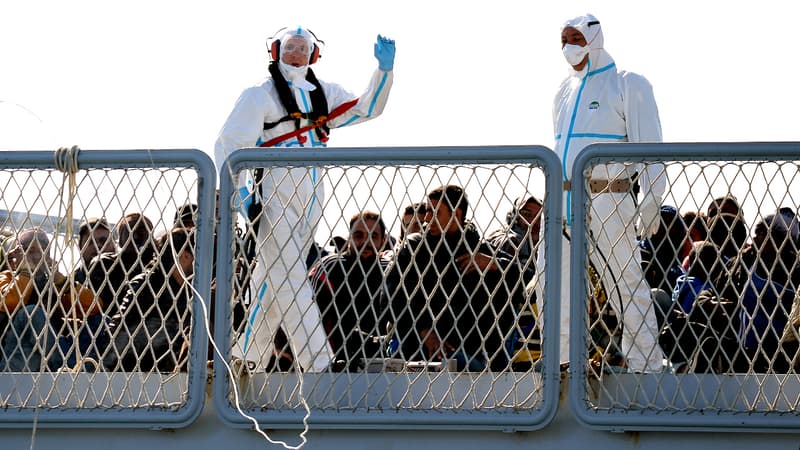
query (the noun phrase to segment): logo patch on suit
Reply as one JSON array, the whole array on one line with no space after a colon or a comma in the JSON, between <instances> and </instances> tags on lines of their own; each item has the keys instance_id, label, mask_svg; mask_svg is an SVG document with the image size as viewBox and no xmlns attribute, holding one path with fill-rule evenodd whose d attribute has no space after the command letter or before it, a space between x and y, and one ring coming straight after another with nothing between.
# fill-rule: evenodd
<instances>
[{"instance_id":1,"label":"logo patch on suit","mask_svg":"<svg viewBox=\"0 0 800 450\"><path fill-rule=\"evenodd\" d=\"M592 101L589 105L588 109L591 110L596 110L598 109L600 105L599 102L596 101Z\"/></svg>"}]
</instances>

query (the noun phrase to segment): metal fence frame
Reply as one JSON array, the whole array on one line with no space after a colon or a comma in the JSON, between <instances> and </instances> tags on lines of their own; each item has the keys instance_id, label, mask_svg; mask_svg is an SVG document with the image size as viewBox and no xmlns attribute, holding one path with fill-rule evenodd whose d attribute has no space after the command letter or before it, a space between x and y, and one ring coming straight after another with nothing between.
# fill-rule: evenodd
<instances>
[{"instance_id":1,"label":"metal fence frame","mask_svg":"<svg viewBox=\"0 0 800 450\"><path fill-rule=\"evenodd\" d=\"M296 149L290 152L270 149L241 149L231 154L220 169L220 198L227 202L237 191L229 174L250 168L291 164L301 166L316 166L342 164L361 165L388 165L533 163L542 166L546 179L545 217L546 231L544 239L548 255L560 255L560 245L562 187L560 162L552 150L541 146L492 146L488 147L450 147L408 148L392 147L380 148ZM545 427L554 417L558 404L559 376L559 358L546 355L558 355L558 329L554 326L544 331L543 366L543 400L541 409L536 411L507 413L494 411L479 414L437 410L435 415L426 410L416 411L400 410L312 413L309 422L316 428L343 429L465 429L532 430ZM236 408L228 399L231 379L217 368L213 391L215 409L223 422L234 427L253 427L252 422L241 416ZM248 411L262 428L297 428L302 426L304 411L273 410L269 411ZM228 206L221 208L218 248L219 261L232 261L232 233L234 214ZM230 308L225 308L215 314L215 338L224 355L225 360L230 360ZM231 298L232 268L230 264L218 264L217 299ZM546 271L548 297L558 294L560 276L558 264L548 264ZM558 303L550 302L545 304L545 314L554 318L551 323L558 324ZM218 355L215 360L215 368L224 367Z\"/></svg>"},{"instance_id":2,"label":"metal fence frame","mask_svg":"<svg viewBox=\"0 0 800 450\"><path fill-rule=\"evenodd\" d=\"M28 428L32 426L43 428L143 428L156 429L185 427L193 423L202 411L205 399L207 334L199 298L193 297L191 347L188 365L187 402L179 408L160 408L97 407L85 410L71 408L53 409L25 408L0 410L0 428ZM196 270L193 285L204 299L210 299L211 263L213 256L213 236L215 225L215 200L216 174L213 163L206 153L195 149L176 149L172 150L88 150L78 152L77 162L79 170L104 169L144 169L158 167L188 167L196 169L198 180L198 204L196 260ZM22 169L57 170L54 151L2 151L0 155L0 169ZM78 373L72 375L78 382L83 377L85 383L91 383L94 375ZM34 373L31 378L35 384L41 381ZM109 372L110 379L115 375Z\"/></svg>"},{"instance_id":3,"label":"metal fence frame","mask_svg":"<svg viewBox=\"0 0 800 450\"><path fill-rule=\"evenodd\" d=\"M490 147L383 148L377 153L373 147L285 152L263 149L243 149L232 154L218 173L223 174L259 165L291 163L300 165L349 164L420 164L534 162L542 166L546 177L546 201L544 222L547 230L544 240L550 260L546 272L548 298L558 298L561 276L559 268L562 191L559 160L551 150L537 146L500 146ZM188 402L178 409L148 410L143 408L81 409L6 409L0 413L0 428L28 428L32 424L44 428L178 428L190 425L201 413L205 399L206 330L200 320L200 299L194 298L193 309ZM475 429L532 430L545 428L555 415L558 404L559 371L557 358L547 356L558 354L558 335L555 326L545 330L543 375L544 393L542 409L526 414L491 412L484 414L460 414L456 411L438 412L435 416L422 411L383 411L328 413L310 417L315 427L338 429ZM723 412L711 414L674 411L592 410L585 401L586 365L572 364L569 391L570 408L578 422L593 429L617 431L626 430L773 432L795 432L800 425L800 414L772 413L760 411ZM92 150L79 152L78 165L81 169L175 167L194 167L198 173L197 271L194 285L203 298L209 298L211 260L213 256L214 194L217 174L209 157L199 150ZM573 179L581 179L587 166L610 161L663 161L665 153L675 161L753 161L800 160L800 142L765 143L596 144L585 148L573 166ZM582 361L581 346L586 338L584 299L586 286L583 268L586 245L586 223L577 220L574 225L571 259L571 306L574 310L571 326L571 361ZM213 400L217 413L225 424L239 428L249 427L251 423L242 418L228 400L229 380L220 370L221 362L217 356ZM0 168L55 170L53 151L0 151ZM265 411L253 415L262 425L277 428L297 428L303 416L285 411ZM218 250L222 261L230 260L233 216L229 208L221 208ZM671 374L634 376L630 381L645 386L668 386L686 382ZM222 309L225 313L216 315L216 337L222 349L229 348L229 309ZM574 183L571 215L585 217L587 196L582 184ZM228 280L216 286L221 299L230 295L231 266L219 264L218 280ZM236 192L230 177L220 176L221 199L229 199ZM558 321L559 308L557 302L546 302L544 313Z\"/></svg>"},{"instance_id":4,"label":"metal fence frame","mask_svg":"<svg viewBox=\"0 0 800 450\"><path fill-rule=\"evenodd\" d=\"M572 364L569 394L570 406L578 422L595 429L616 431L638 430L711 431L795 432L800 426L800 413L792 414L754 410L735 412L723 412L703 413L698 411L682 412L674 409L658 411L625 409L599 410L590 408L585 400L587 371L586 363ZM613 162L641 162L670 160L681 161L710 161L741 162L786 160L793 161L800 160L800 143L795 142L753 143L667 143L638 144L630 143L606 143L587 146L576 159L572 174L573 180L583 180L586 169L599 163ZM587 337L585 299L587 295L584 265L587 257L586 224L582 219L574 222L571 252L571 268L572 276L570 280L572 316L570 334L570 360L574 362L586 357L581 352ZM680 388L681 383L702 384L709 375L692 374L695 378L689 380L673 374L633 374L620 377L621 382L644 389L655 387ZM587 194L582 183L572 183L572 202L572 217L586 217ZM797 377L793 375L775 375L753 374L751 378L758 386L769 385L770 377Z\"/></svg>"}]
</instances>

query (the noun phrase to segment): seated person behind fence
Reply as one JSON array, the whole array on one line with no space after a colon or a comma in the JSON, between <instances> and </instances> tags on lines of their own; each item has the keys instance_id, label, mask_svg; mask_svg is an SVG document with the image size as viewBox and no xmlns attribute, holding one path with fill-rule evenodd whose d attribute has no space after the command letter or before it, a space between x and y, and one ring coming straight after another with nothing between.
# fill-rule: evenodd
<instances>
[{"instance_id":1,"label":"seated person behind fence","mask_svg":"<svg viewBox=\"0 0 800 450\"><path fill-rule=\"evenodd\" d=\"M533 196L516 198L513 207L506 213L506 225L489 234L486 240L497 250L511 256L512 260L518 267L523 276L521 282L515 288L524 290L526 285L533 280L536 270L536 259L540 235L543 201ZM541 354L541 344L540 331L536 324L535 318L538 314L535 304L535 296L531 289L531 294L517 297L527 301L521 304L514 304L515 311L518 316L517 325L517 331L512 338L511 347L514 352L513 361L514 370L525 370L538 360Z\"/></svg>"},{"instance_id":2,"label":"seated person behind fence","mask_svg":"<svg viewBox=\"0 0 800 450\"><path fill-rule=\"evenodd\" d=\"M310 276L315 300L321 312L324 327L334 354L335 368L340 364L351 372L363 367L362 363L364 359L380 357L383 340L379 338L386 330L380 320L384 309L381 303L384 284L384 271L388 262L379 256L387 238L386 226L379 214L371 211L363 211L350 218L350 232L344 252L326 256L310 270Z\"/></svg>"},{"instance_id":3,"label":"seated person behind fence","mask_svg":"<svg viewBox=\"0 0 800 450\"><path fill-rule=\"evenodd\" d=\"M195 236L189 228L175 228L160 238L157 245L157 255L142 273L134 277L127 288L126 293L119 306L119 312L111 318L109 323L110 343L103 360L106 370L169 372L183 366L187 360L190 322L189 309L192 297L191 282L194 269Z\"/></svg>"},{"instance_id":4,"label":"seated person behind fence","mask_svg":"<svg viewBox=\"0 0 800 450\"><path fill-rule=\"evenodd\" d=\"M42 230L34 228L22 231L17 237L15 246L8 255L14 260L15 270L0 273L0 309L11 318L3 343L4 369L8 371L26 371L57 370L64 366L73 367L76 362L75 336L78 336L79 353L82 357L92 355L91 345L102 321L101 306L95 299L94 293L77 283L71 286L68 279L58 271L57 265L48 254L50 243L48 235Z\"/></svg>"},{"instance_id":5,"label":"seated person behind fence","mask_svg":"<svg viewBox=\"0 0 800 450\"><path fill-rule=\"evenodd\" d=\"M105 218L91 218L82 222L79 227L79 234L78 247L80 250L80 259L78 267L74 272L74 280L85 284L91 261L97 256L101 254L108 254L112 253L116 250L112 235L111 227Z\"/></svg>"},{"instance_id":6,"label":"seated person behind fence","mask_svg":"<svg viewBox=\"0 0 800 450\"><path fill-rule=\"evenodd\" d=\"M688 254L691 249L691 244L689 240L688 229L674 206L664 205L660 209L661 225L656 233L640 242L640 246L642 257L642 266L646 280L651 289L660 289L670 295L674 289L678 277L684 274L682 264L683 260Z\"/></svg>"},{"instance_id":7,"label":"seated person behind fence","mask_svg":"<svg viewBox=\"0 0 800 450\"><path fill-rule=\"evenodd\" d=\"M706 241L708 237L708 222L705 213L693 211L687 211L682 216L687 228L688 237L692 247L695 247ZM688 253L682 263L684 270L688 270L689 264Z\"/></svg>"},{"instance_id":8,"label":"seated person behind fence","mask_svg":"<svg viewBox=\"0 0 800 450\"><path fill-rule=\"evenodd\" d=\"M422 231L425 220L427 206L426 206L425 202L417 202L410 205L406 206L401 217L400 237L399 235L398 245L402 244L407 236L413 233L418 233Z\"/></svg>"},{"instance_id":9,"label":"seated person behind fence","mask_svg":"<svg viewBox=\"0 0 800 450\"><path fill-rule=\"evenodd\" d=\"M745 371L750 370L761 373L773 370L772 364L779 347L778 341L783 334L795 296L794 286L800 281L800 270L798 270L798 253L791 241L791 236L786 217L778 213L767 216L755 226L752 246L747 248L729 262L726 272L730 276L722 276L716 284L723 297L739 300L741 326L739 332L739 337L744 356L736 359L736 371Z\"/></svg>"},{"instance_id":10,"label":"seated person behind fence","mask_svg":"<svg viewBox=\"0 0 800 450\"><path fill-rule=\"evenodd\" d=\"M116 229L118 240L118 251L110 254L101 254L92 261L88 275L89 285L99 296L105 305L105 314L110 317L118 313L118 303L126 295L128 286L131 280L143 270L153 258L155 252L152 237L153 225L149 218L140 213L131 213L123 217L118 223Z\"/></svg>"},{"instance_id":11,"label":"seated person behind fence","mask_svg":"<svg viewBox=\"0 0 800 450\"><path fill-rule=\"evenodd\" d=\"M682 311L687 313L691 311L695 299L702 290L710 289L714 291L713 281L719 278L722 273L723 265L720 259L719 247L710 242L703 242L702 244L692 249L688 256L689 260L689 267L687 273L678 277L672 296L673 303Z\"/></svg>"},{"instance_id":12,"label":"seated person behind fence","mask_svg":"<svg viewBox=\"0 0 800 450\"><path fill-rule=\"evenodd\" d=\"M458 370L481 371L487 369L499 371L508 367L509 357L504 344L514 329L514 316L513 305L523 301L511 298L504 277L508 277L510 283L517 283L521 276L517 267L508 257L500 257L481 237L475 226L466 219L469 204L462 187L447 184L429 192L425 227L423 233L409 235L393 258L387 271L387 292L390 297L391 318L395 320L394 338L400 342L399 355L407 360L424 360L429 361L456 360Z\"/></svg>"},{"instance_id":13,"label":"seated person behind fence","mask_svg":"<svg viewBox=\"0 0 800 450\"><path fill-rule=\"evenodd\" d=\"M506 226L494 231L488 235L486 240L495 248L512 256L524 275L524 285L533 279L535 272L535 263L541 225L541 213L544 203L536 197L530 197L521 197L516 200L513 207L506 215Z\"/></svg>"},{"instance_id":14,"label":"seated person behind fence","mask_svg":"<svg viewBox=\"0 0 800 450\"><path fill-rule=\"evenodd\" d=\"M408 235L421 232L423 228L425 219L426 206L425 202L416 202L405 207L400 218L400 230L399 239L390 238L392 239L386 242L385 246L386 250L381 253L384 258L391 259L397 249L401 246Z\"/></svg>"},{"instance_id":15,"label":"seated person behind fence","mask_svg":"<svg viewBox=\"0 0 800 450\"><path fill-rule=\"evenodd\" d=\"M723 265L720 259L719 250L712 242L704 242L700 245L693 248L688 256L690 263L688 272L678 277L675 288L671 294L671 298L668 305L659 305L666 313L659 339L660 345L676 370L684 371L703 334L702 328L710 325L707 318L699 311L695 311L691 317L696 321L692 326L688 322L696 300L702 291L708 291L712 294L717 293L712 281L717 279L723 269Z\"/></svg>"}]
</instances>

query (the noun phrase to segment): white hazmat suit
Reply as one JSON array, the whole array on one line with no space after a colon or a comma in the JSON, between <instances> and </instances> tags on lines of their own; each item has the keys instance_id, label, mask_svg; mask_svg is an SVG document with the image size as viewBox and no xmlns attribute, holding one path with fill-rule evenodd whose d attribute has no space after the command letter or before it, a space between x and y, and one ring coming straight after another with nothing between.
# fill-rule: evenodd
<instances>
[{"instance_id":1,"label":"white hazmat suit","mask_svg":"<svg viewBox=\"0 0 800 450\"><path fill-rule=\"evenodd\" d=\"M598 189L592 189L589 224L591 261L600 273L610 304L623 325L622 348L629 369L638 372L656 372L661 370L663 355L657 344L657 326L648 285L644 280L637 242L637 217L644 226L644 233L652 233L658 226L657 217L665 182L662 164L623 164L613 163L594 166L590 178ZM554 100L553 113L556 138L555 151L562 161L564 182L571 182L572 166L580 151L593 142L660 142L662 138L659 116L651 86L645 78L635 73L617 70L613 59L603 48L603 36L599 21L591 15L584 15L563 23L561 30L571 27L581 32L586 40L588 53L588 62L580 72L570 66L570 74L563 82ZM569 192L565 192L565 232L562 236L562 271L560 359L569 360L570 245ZM606 188L604 193L602 186L616 180L630 181L637 172L642 195L638 203L630 192L612 192L617 189ZM539 274L544 270L544 254L538 257ZM537 283L537 293L542 299L542 285Z\"/></svg>"},{"instance_id":2,"label":"white hazmat suit","mask_svg":"<svg viewBox=\"0 0 800 450\"><path fill-rule=\"evenodd\" d=\"M273 354L273 340L278 327L282 326L291 344L291 348L301 367L310 372L325 371L330 365L332 355L308 279L305 261L314 240L315 227L321 217L324 195L321 168L274 168L265 172L260 191L252 192L252 179L248 173L238 173L239 193L245 205L252 198L263 203L262 217L259 221L257 241L258 255L250 287L257 299L250 307L247 328L233 349L234 356L256 363L257 367L265 367ZM263 84L248 88L241 94L220 133L215 146L216 163L219 168L230 153L240 148L256 146L295 130L295 121L288 120L266 130L264 124L277 122L288 114L278 95L274 80L271 76ZM392 64L394 55L394 42L379 36L374 52L381 65L374 73L366 90L349 110L327 122L329 129L360 123L375 118L383 112L393 81L392 65L387 63L386 47L390 46ZM305 80L309 66L295 67L283 63L279 54L276 60L301 112L311 112L310 93L317 87ZM330 111L357 97L338 85L319 80ZM313 129L273 145L280 148L325 147ZM320 45L312 34L301 28L292 28L279 37L284 49L289 38L304 37L313 47ZM301 119L300 127L311 124L309 120Z\"/></svg>"}]
</instances>

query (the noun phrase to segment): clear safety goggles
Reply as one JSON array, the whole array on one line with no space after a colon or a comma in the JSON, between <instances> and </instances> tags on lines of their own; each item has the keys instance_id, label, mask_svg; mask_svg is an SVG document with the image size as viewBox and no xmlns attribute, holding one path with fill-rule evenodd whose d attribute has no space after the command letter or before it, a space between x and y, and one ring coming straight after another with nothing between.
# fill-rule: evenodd
<instances>
[{"instance_id":1,"label":"clear safety goggles","mask_svg":"<svg viewBox=\"0 0 800 450\"><path fill-rule=\"evenodd\" d=\"M306 41L301 39L289 39L287 42L281 45L281 52L285 54L288 53L298 53L304 55L310 55L312 47L312 45Z\"/></svg>"}]
</instances>

